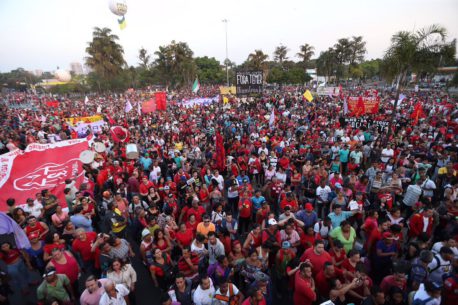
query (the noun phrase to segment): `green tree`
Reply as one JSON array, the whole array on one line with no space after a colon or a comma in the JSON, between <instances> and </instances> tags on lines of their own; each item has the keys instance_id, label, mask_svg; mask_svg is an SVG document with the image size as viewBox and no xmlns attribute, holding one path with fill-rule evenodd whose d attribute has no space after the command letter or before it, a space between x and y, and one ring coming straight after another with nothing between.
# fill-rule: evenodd
<instances>
[{"instance_id":1,"label":"green tree","mask_svg":"<svg viewBox=\"0 0 458 305\"><path fill-rule=\"evenodd\" d=\"M317 58L316 62L318 73L328 78L333 75L335 75L335 72L337 68L338 64L335 53L335 51L333 48L329 48L327 51L321 52L319 57Z\"/></svg>"},{"instance_id":2,"label":"green tree","mask_svg":"<svg viewBox=\"0 0 458 305\"><path fill-rule=\"evenodd\" d=\"M383 63L384 74L389 78L396 80L396 93L394 109L397 109L397 104L401 89L406 82L408 73L414 72L418 74L423 71L432 69L438 66L440 57L448 47L446 40L447 32L445 28L437 25L431 25L431 26L420 30L416 32L401 31L393 35L391 39L391 44L384 56ZM391 128L397 112L393 111L387 138L388 139L391 132Z\"/></svg>"},{"instance_id":3,"label":"green tree","mask_svg":"<svg viewBox=\"0 0 458 305\"><path fill-rule=\"evenodd\" d=\"M139 51L139 53L138 57L140 61L140 67L144 69L148 69L150 62L150 57L151 57L148 53L146 49L142 47Z\"/></svg>"},{"instance_id":4,"label":"green tree","mask_svg":"<svg viewBox=\"0 0 458 305\"><path fill-rule=\"evenodd\" d=\"M255 69L261 70L265 70L267 67L267 60L269 56L266 54L261 50L255 50L254 52L249 54L247 61L248 66L249 66Z\"/></svg>"},{"instance_id":5,"label":"green tree","mask_svg":"<svg viewBox=\"0 0 458 305\"><path fill-rule=\"evenodd\" d=\"M104 89L112 89L113 80L122 73L123 67L126 63L123 57L124 51L121 45L117 42L120 38L116 35L112 34L109 28L102 28L95 27L93 33L93 37L92 41L88 43L86 50L88 57L86 57L86 63L93 71L97 77L93 78L97 81L97 86L99 90Z\"/></svg>"},{"instance_id":6,"label":"green tree","mask_svg":"<svg viewBox=\"0 0 458 305\"><path fill-rule=\"evenodd\" d=\"M311 58L314 54L314 47L306 43L305 44L300 46L300 51L295 55L299 58L300 58L303 68L306 68L311 59Z\"/></svg>"},{"instance_id":7,"label":"green tree","mask_svg":"<svg viewBox=\"0 0 458 305\"><path fill-rule=\"evenodd\" d=\"M286 46L282 45L278 45L280 46L277 46L274 52L274 61L280 64L281 67L286 59L288 59L287 54L289 50Z\"/></svg>"},{"instance_id":8,"label":"green tree","mask_svg":"<svg viewBox=\"0 0 458 305\"><path fill-rule=\"evenodd\" d=\"M350 65L355 65L362 62L367 51L365 46L367 42L363 41L363 36L353 36L351 41L350 42L350 49L349 56L348 60Z\"/></svg>"},{"instance_id":9,"label":"green tree","mask_svg":"<svg viewBox=\"0 0 458 305\"><path fill-rule=\"evenodd\" d=\"M167 86L177 87L188 86L195 79L197 67L193 58L193 52L185 42L175 42L174 40L168 45L159 47L159 50L154 53L158 57L155 61L155 65L160 76L161 82Z\"/></svg>"},{"instance_id":10,"label":"green tree","mask_svg":"<svg viewBox=\"0 0 458 305\"><path fill-rule=\"evenodd\" d=\"M199 80L202 84L220 84L224 82L226 77L225 71L218 60L213 57L210 58L206 56L202 57L195 57L195 61L197 68L197 73ZM232 64L228 61L228 67Z\"/></svg>"}]
</instances>

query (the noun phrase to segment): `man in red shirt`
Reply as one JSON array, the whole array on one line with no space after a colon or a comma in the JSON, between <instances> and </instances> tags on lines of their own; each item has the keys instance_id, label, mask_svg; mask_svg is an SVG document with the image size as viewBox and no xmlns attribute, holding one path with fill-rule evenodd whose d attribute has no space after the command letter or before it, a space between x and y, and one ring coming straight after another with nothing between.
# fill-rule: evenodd
<instances>
[{"instance_id":1,"label":"man in red shirt","mask_svg":"<svg viewBox=\"0 0 458 305\"><path fill-rule=\"evenodd\" d=\"M139 193L143 200L146 200L147 195L148 197L149 190L150 188L154 186L154 185L150 180L149 182L148 177L144 176L143 178L142 176L142 181L139 186Z\"/></svg>"},{"instance_id":2,"label":"man in red shirt","mask_svg":"<svg viewBox=\"0 0 458 305\"><path fill-rule=\"evenodd\" d=\"M83 269L91 275L94 271L94 267L95 251L92 251L92 248L95 243L97 236L95 232L85 232L85 230L81 228L76 230L75 237L76 237L72 244L72 248L75 254L79 256L83 264Z\"/></svg>"},{"instance_id":3,"label":"man in red shirt","mask_svg":"<svg viewBox=\"0 0 458 305\"><path fill-rule=\"evenodd\" d=\"M37 233L39 238L39 239L44 241L46 235L49 231L49 227L43 222L38 221L36 217L32 215L27 218L27 225L24 230L25 230L26 235L30 235L33 233Z\"/></svg>"},{"instance_id":4,"label":"man in red shirt","mask_svg":"<svg viewBox=\"0 0 458 305\"><path fill-rule=\"evenodd\" d=\"M300 262L304 262L308 260L312 267L313 274L317 275L319 271L323 270L324 266L326 262L332 262L332 259L330 255L324 248L324 241L322 240L316 240L315 243L314 247L312 248L307 249L301 257Z\"/></svg>"},{"instance_id":5,"label":"man in red shirt","mask_svg":"<svg viewBox=\"0 0 458 305\"><path fill-rule=\"evenodd\" d=\"M246 191L242 193L242 196L239 202L238 208L239 212L239 230L241 234L248 232L252 213L252 203L249 197L249 193Z\"/></svg>"},{"instance_id":6,"label":"man in red shirt","mask_svg":"<svg viewBox=\"0 0 458 305\"><path fill-rule=\"evenodd\" d=\"M249 293L249 297L244 300L242 304L243 305L266 305L266 301L263 295L262 291L259 287L255 286L256 287L250 288Z\"/></svg>"},{"instance_id":7,"label":"man in red shirt","mask_svg":"<svg viewBox=\"0 0 458 305\"><path fill-rule=\"evenodd\" d=\"M294 278L295 279L294 284L294 293L293 297L294 305L312 305L314 301L316 301L317 296L315 290L315 284L314 280L312 276L311 266L305 263L301 263L298 268L300 269L295 273Z\"/></svg>"},{"instance_id":8,"label":"man in red shirt","mask_svg":"<svg viewBox=\"0 0 458 305\"><path fill-rule=\"evenodd\" d=\"M335 268L332 262L325 262L323 269L316 274L315 279L317 290L320 296L327 298L329 295L331 288L330 283L332 279L338 279L342 282L344 282L343 273L341 269Z\"/></svg>"}]
</instances>

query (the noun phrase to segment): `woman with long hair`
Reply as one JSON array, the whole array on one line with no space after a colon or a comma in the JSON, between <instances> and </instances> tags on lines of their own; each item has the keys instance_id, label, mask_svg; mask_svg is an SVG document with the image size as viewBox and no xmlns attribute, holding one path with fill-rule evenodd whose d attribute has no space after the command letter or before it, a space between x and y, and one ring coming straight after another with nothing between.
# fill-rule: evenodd
<instances>
[{"instance_id":1,"label":"woman with long hair","mask_svg":"<svg viewBox=\"0 0 458 305\"><path fill-rule=\"evenodd\" d=\"M153 280L155 287L161 288L164 292L168 289L173 282L175 273L174 266L173 262L168 254L162 251L158 248L153 250L153 260L150 267L149 266L151 276Z\"/></svg>"},{"instance_id":2,"label":"woman with long hair","mask_svg":"<svg viewBox=\"0 0 458 305\"><path fill-rule=\"evenodd\" d=\"M107 278L111 280L116 284L121 284L125 286L129 291L129 296L130 304L136 304L135 295L135 287L137 280L137 276L136 272L130 264L125 264L120 258L115 258L112 262L110 267L107 273Z\"/></svg>"}]
</instances>

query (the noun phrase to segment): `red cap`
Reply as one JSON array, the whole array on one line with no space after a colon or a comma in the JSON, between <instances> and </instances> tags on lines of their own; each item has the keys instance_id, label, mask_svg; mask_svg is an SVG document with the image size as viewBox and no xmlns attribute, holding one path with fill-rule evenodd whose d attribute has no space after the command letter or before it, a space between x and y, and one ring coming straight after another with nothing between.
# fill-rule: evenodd
<instances>
[{"instance_id":1,"label":"red cap","mask_svg":"<svg viewBox=\"0 0 458 305\"><path fill-rule=\"evenodd\" d=\"M39 238L39 234L37 232L33 232L28 235L29 240L31 240Z\"/></svg>"},{"instance_id":2,"label":"red cap","mask_svg":"<svg viewBox=\"0 0 458 305\"><path fill-rule=\"evenodd\" d=\"M306 203L305 206L305 210L308 211L313 211L313 205L310 203Z\"/></svg>"}]
</instances>

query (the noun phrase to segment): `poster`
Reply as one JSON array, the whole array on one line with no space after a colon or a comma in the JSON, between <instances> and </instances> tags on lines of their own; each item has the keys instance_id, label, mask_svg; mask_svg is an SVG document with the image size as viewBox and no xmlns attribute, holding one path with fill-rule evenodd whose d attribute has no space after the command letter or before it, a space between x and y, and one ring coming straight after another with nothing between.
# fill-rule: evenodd
<instances>
[{"instance_id":1,"label":"poster","mask_svg":"<svg viewBox=\"0 0 458 305\"><path fill-rule=\"evenodd\" d=\"M263 88L263 71L236 71L236 92L238 96L244 95L257 94L262 94Z\"/></svg>"}]
</instances>

